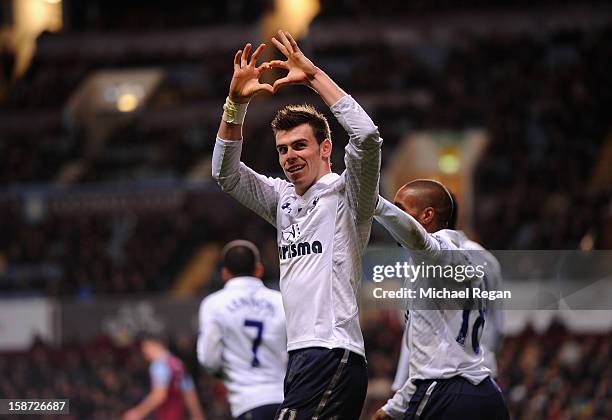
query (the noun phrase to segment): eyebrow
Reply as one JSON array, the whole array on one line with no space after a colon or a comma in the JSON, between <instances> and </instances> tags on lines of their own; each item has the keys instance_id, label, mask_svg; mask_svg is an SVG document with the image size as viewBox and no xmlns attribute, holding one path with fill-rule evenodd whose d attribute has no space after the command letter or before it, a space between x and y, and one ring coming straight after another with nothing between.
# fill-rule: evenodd
<instances>
[{"instance_id":1,"label":"eyebrow","mask_svg":"<svg viewBox=\"0 0 612 420\"><path fill-rule=\"evenodd\" d=\"M394 203L397 207L403 211L405 211L405 209L399 202L395 201Z\"/></svg>"},{"instance_id":2,"label":"eyebrow","mask_svg":"<svg viewBox=\"0 0 612 420\"><path fill-rule=\"evenodd\" d=\"M304 138L299 138L297 139L292 141L287 144L282 144L276 145L276 149L279 149L277 148L290 145L294 146L293 145L299 142L308 142L308 139Z\"/></svg>"}]
</instances>

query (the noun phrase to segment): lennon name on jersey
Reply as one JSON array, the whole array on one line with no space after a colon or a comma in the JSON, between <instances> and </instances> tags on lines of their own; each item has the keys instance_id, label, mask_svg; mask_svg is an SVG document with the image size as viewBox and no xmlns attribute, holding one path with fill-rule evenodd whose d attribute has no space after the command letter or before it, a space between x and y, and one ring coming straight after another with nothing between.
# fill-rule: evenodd
<instances>
[{"instance_id":1,"label":"lennon name on jersey","mask_svg":"<svg viewBox=\"0 0 612 420\"><path fill-rule=\"evenodd\" d=\"M239 310L247 308L251 310L255 310L260 312L262 316L274 316L276 309L273 303L266 299L257 298L253 296L243 296L231 300L227 305L227 309L231 312L239 311Z\"/></svg>"}]
</instances>

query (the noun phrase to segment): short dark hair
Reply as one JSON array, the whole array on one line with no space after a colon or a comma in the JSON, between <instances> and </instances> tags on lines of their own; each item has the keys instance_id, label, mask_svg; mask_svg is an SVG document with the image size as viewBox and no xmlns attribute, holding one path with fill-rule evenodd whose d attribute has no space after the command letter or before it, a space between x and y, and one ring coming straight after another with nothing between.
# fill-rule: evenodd
<instances>
[{"instance_id":1,"label":"short dark hair","mask_svg":"<svg viewBox=\"0 0 612 420\"><path fill-rule=\"evenodd\" d=\"M271 124L275 136L278 131L284 131L292 129L303 124L308 124L312 128L314 135L319 145L326 139L331 139L331 131L327 120L325 116L316 110L313 106L306 104L300 105L288 105L278 111L275 116Z\"/></svg>"},{"instance_id":2,"label":"short dark hair","mask_svg":"<svg viewBox=\"0 0 612 420\"><path fill-rule=\"evenodd\" d=\"M416 179L404 185L401 189L407 189L413 190L419 195L421 208L433 207L435 211L435 224L438 229L443 229L447 228L452 215L454 206L451 194L443 184L437 181L429 179Z\"/></svg>"},{"instance_id":3,"label":"short dark hair","mask_svg":"<svg viewBox=\"0 0 612 420\"><path fill-rule=\"evenodd\" d=\"M235 240L226 245L223 251L223 266L234 276L251 276L254 274L256 266L260 263L260 256L258 248L252 242L244 240Z\"/></svg>"}]
</instances>

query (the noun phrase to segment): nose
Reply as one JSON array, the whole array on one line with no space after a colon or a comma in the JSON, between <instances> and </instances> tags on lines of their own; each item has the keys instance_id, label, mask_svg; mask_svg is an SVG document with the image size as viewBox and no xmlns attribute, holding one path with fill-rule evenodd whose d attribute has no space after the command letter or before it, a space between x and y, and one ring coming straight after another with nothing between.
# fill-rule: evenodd
<instances>
[{"instance_id":1,"label":"nose","mask_svg":"<svg viewBox=\"0 0 612 420\"><path fill-rule=\"evenodd\" d=\"M287 161L291 162L296 159L296 155L297 156L292 148L288 148L287 152L286 153L286 157Z\"/></svg>"}]
</instances>

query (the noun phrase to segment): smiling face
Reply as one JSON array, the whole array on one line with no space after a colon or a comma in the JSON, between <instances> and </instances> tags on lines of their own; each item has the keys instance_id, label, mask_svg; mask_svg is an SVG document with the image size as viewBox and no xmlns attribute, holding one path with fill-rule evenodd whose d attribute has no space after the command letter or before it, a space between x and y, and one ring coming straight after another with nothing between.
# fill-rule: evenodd
<instances>
[{"instance_id":1,"label":"smiling face","mask_svg":"<svg viewBox=\"0 0 612 420\"><path fill-rule=\"evenodd\" d=\"M298 194L302 195L316 182L322 177L331 171L329 160L332 148L331 140L327 139L319 144L310 125L305 123L288 130L277 130L276 135L276 147L279 157L279 162L283 170L289 181L293 183Z\"/></svg>"}]
</instances>

